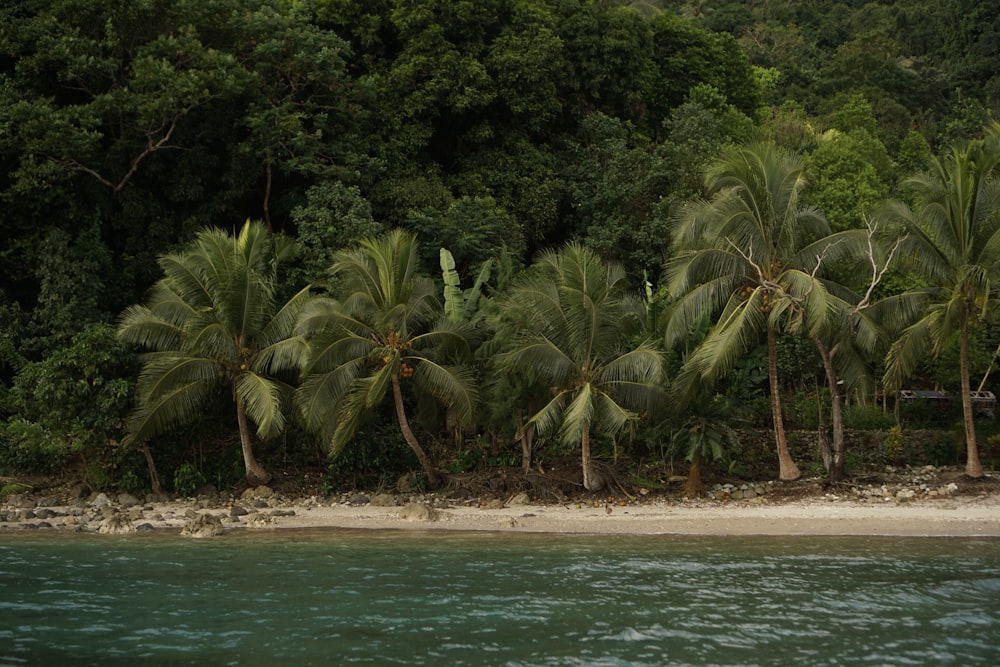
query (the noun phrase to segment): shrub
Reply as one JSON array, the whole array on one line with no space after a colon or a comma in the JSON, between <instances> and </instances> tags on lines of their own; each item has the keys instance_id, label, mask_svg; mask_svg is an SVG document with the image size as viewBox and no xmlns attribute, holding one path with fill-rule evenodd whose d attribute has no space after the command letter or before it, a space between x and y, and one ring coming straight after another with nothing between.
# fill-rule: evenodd
<instances>
[{"instance_id":1,"label":"shrub","mask_svg":"<svg viewBox=\"0 0 1000 667\"><path fill-rule=\"evenodd\" d=\"M173 484L175 492L183 496L192 496L196 493L198 489L206 483L205 475L192 463L188 462L183 464L176 469L173 476Z\"/></svg>"}]
</instances>

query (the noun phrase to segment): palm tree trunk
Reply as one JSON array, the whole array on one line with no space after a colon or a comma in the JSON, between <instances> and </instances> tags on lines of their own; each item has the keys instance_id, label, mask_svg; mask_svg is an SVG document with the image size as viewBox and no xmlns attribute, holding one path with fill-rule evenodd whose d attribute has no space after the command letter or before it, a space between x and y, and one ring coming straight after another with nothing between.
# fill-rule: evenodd
<instances>
[{"instance_id":1,"label":"palm tree trunk","mask_svg":"<svg viewBox=\"0 0 1000 667\"><path fill-rule=\"evenodd\" d=\"M142 450L147 463L149 473L151 482L151 492L157 496L162 496L164 495L155 464L147 443L144 441L141 445Z\"/></svg>"},{"instance_id":2,"label":"palm tree trunk","mask_svg":"<svg viewBox=\"0 0 1000 667\"><path fill-rule=\"evenodd\" d=\"M786 438L784 431L777 370L776 335L773 325L768 321L767 330L768 358L768 372L771 395L772 412L779 464L779 479L783 481L791 481L799 478L801 473L792 459L788 450Z\"/></svg>"},{"instance_id":3,"label":"palm tree trunk","mask_svg":"<svg viewBox=\"0 0 1000 667\"><path fill-rule=\"evenodd\" d=\"M428 478L429 487L434 488L440 485L441 479L426 453L419 444L409 424L405 412L398 375L393 375L392 384L395 408L398 422L405 440L411 448Z\"/></svg>"},{"instance_id":4,"label":"palm tree trunk","mask_svg":"<svg viewBox=\"0 0 1000 667\"><path fill-rule=\"evenodd\" d=\"M960 332L960 374L962 398L963 416L967 449L966 475L973 478L980 478L984 475L979 459L973 411L969 373L968 344L968 319L963 319Z\"/></svg>"},{"instance_id":5,"label":"palm tree trunk","mask_svg":"<svg viewBox=\"0 0 1000 667\"><path fill-rule=\"evenodd\" d=\"M589 428L584 428L581 435L581 443L583 482L584 488L590 491L595 491L601 489L604 483L602 477L593 470L590 448L589 435Z\"/></svg>"},{"instance_id":6,"label":"palm tree trunk","mask_svg":"<svg viewBox=\"0 0 1000 667\"><path fill-rule=\"evenodd\" d=\"M238 423L247 481L252 488L266 484L271 479L271 475L256 461L252 447L252 442L246 416L245 407L242 401L236 397Z\"/></svg>"},{"instance_id":7,"label":"palm tree trunk","mask_svg":"<svg viewBox=\"0 0 1000 667\"><path fill-rule=\"evenodd\" d=\"M832 456L828 472L830 481L837 482L842 480L845 475L845 468L846 450L844 436L842 402L839 390L838 379L832 361L833 352L827 349L821 340L814 338L814 342L820 354L827 380L831 398L831 425L833 438L832 447Z\"/></svg>"},{"instance_id":8,"label":"palm tree trunk","mask_svg":"<svg viewBox=\"0 0 1000 667\"><path fill-rule=\"evenodd\" d=\"M519 436L522 452L522 468L524 472L529 472L531 465L533 442L533 435L534 429L533 425L525 426L523 412L519 417Z\"/></svg>"},{"instance_id":9,"label":"palm tree trunk","mask_svg":"<svg viewBox=\"0 0 1000 667\"><path fill-rule=\"evenodd\" d=\"M684 496L687 498L695 498L704 495L704 487L701 478L701 456L694 456L690 465L688 477L684 487Z\"/></svg>"}]
</instances>

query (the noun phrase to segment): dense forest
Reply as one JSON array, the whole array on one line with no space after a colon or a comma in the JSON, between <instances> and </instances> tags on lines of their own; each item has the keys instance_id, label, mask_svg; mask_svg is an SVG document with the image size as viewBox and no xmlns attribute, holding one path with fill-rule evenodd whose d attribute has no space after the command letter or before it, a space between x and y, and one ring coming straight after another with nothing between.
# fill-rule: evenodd
<instances>
[{"instance_id":1,"label":"dense forest","mask_svg":"<svg viewBox=\"0 0 1000 667\"><path fill-rule=\"evenodd\" d=\"M737 466L743 429L765 429L772 442L763 469L788 480L801 474L785 438L785 424L818 433L820 470L836 480L850 471L844 428L876 428L899 438L898 389L940 389L960 398L937 426L953 429L955 444L929 463L962 463L973 477L1000 458L994 421L978 419L969 391L990 391L1000 336L992 327L1000 255L1000 6L967 0L693 2L590 0L27 0L0 4L0 474L80 476L93 488L190 490L207 481L224 487L317 469L328 487L383 484L412 469L433 486L444 474L573 455L587 490L603 486L601 461L675 460L695 475L704 464ZM908 425L925 423L928 410L913 410Z\"/></svg>"}]
</instances>

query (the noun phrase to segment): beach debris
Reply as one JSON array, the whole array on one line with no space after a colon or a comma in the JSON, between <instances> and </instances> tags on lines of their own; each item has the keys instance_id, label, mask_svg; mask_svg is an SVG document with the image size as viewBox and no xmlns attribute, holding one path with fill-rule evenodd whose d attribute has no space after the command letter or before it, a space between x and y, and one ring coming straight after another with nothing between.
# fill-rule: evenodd
<instances>
[{"instance_id":1,"label":"beach debris","mask_svg":"<svg viewBox=\"0 0 1000 667\"><path fill-rule=\"evenodd\" d=\"M380 493L371 497L370 502L370 506L381 507L394 507L398 504L396 499L392 494Z\"/></svg>"},{"instance_id":2,"label":"beach debris","mask_svg":"<svg viewBox=\"0 0 1000 667\"><path fill-rule=\"evenodd\" d=\"M127 516L116 513L104 521L99 527L98 532L102 534L119 535L130 534L137 531Z\"/></svg>"},{"instance_id":3,"label":"beach debris","mask_svg":"<svg viewBox=\"0 0 1000 667\"><path fill-rule=\"evenodd\" d=\"M247 515L245 518L245 522L248 527L253 527L257 528L274 526L274 518L271 514L260 512L256 512Z\"/></svg>"},{"instance_id":4,"label":"beach debris","mask_svg":"<svg viewBox=\"0 0 1000 667\"><path fill-rule=\"evenodd\" d=\"M270 498L274 495L274 491L270 487L263 485L262 486L247 488L240 496L240 500L261 500Z\"/></svg>"},{"instance_id":5,"label":"beach debris","mask_svg":"<svg viewBox=\"0 0 1000 667\"><path fill-rule=\"evenodd\" d=\"M223 534L224 530L220 518L212 514L202 514L187 522L183 527L180 534L185 537L200 538L213 537Z\"/></svg>"},{"instance_id":6,"label":"beach debris","mask_svg":"<svg viewBox=\"0 0 1000 667\"><path fill-rule=\"evenodd\" d=\"M403 520L410 521L423 521L430 522L438 520L439 516L439 512L429 505L421 503L408 503L400 509L400 516Z\"/></svg>"},{"instance_id":7,"label":"beach debris","mask_svg":"<svg viewBox=\"0 0 1000 667\"><path fill-rule=\"evenodd\" d=\"M509 505L527 505L531 504L531 500L529 494L522 492L517 494L510 498L508 502Z\"/></svg>"}]
</instances>

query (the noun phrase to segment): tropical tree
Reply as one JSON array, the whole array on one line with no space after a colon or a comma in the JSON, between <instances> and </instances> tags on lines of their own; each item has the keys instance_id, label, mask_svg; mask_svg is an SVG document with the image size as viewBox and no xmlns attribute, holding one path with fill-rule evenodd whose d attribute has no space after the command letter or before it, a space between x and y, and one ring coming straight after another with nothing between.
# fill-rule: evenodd
<instances>
[{"instance_id":1,"label":"tropical tree","mask_svg":"<svg viewBox=\"0 0 1000 667\"><path fill-rule=\"evenodd\" d=\"M702 463L725 460L729 453L739 446L739 438L733 425L735 412L732 399L714 395L692 406L692 413L671 433L670 448L672 455L680 455L690 463L688 476L684 486L684 495L689 498L698 497L705 493L701 475Z\"/></svg>"},{"instance_id":2,"label":"tropical tree","mask_svg":"<svg viewBox=\"0 0 1000 667\"><path fill-rule=\"evenodd\" d=\"M994 126L986 139L955 145L945 157L930 159L927 171L906 179L902 185L912 194L913 207L898 201L890 203L886 212L904 226L907 234L900 248L900 262L928 286L912 292L922 299L925 306L921 317L904 329L889 350L886 363L886 384L897 389L927 353L939 355L949 340L957 335L959 344L959 371L967 454L966 475L981 478L983 471L978 456L970 383L969 341L970 331L996 315L996 300L992 298L1000 280L1000 126Z\"/></svg>"},{"instance_id":3,"label":"tropical tree","mask_svg":"<svg viewBox=\"0 0 1000 667\"><path fill-rule=\"evenodd\" d=\"M653 406L662 393L663 369L661 353L649 343L630 344L633 336L642 333L645 316L644 302L625 291L626 277L621 266L606 263L583 245L571 244L559 252L550 251L542 254L531 268L517 281L501 305L504 312L500 335L510 336L508 347L497 359L503 371L523 375L551 391L551 398L527 423L542 435L555 432L566 445L580 445L584 487L589 490L600 490L605 481L593 468L589 438L594 428L612 436L637 419L640 412Z\"/></svg>"},{"instance_id":4,"label":"tropical tree","mask_svg":"<svg viewBox=\"0 0 1000 667\"><path fill-rule=\"evenodd\" d=\"M843 260L838 271L841 275L850 274L851 278L838 282L829 278L824 281L829 291L829 307L832 313L823 327L809 334L821 358L831 402L830 418L832 443L825 438L826 433L821 429L821 452L830 481L838 482L845 476L846 452L843 418L843 389L858 389L867 392L875 385L871 361L885 354L891 335L887 329L892 327L891 322L900 318L912 320L913 307L920 307L920 300L909 294L894 295L875 300L876 292L892 267L902 242L901 238L890 239L881 226L881 221L867 219L865 230L849 230L832 235L826 239L830 250L837 249L835 255ZM868 276L863 294L857 294L843 283L856 283L859 276Z\"/></svg>"},{"instance_id":5,"label":"tropical tree","mask_svg":"<svg viewBox=\"0 0 1000 667\"><path fill-rule=\"evenodd\" d=\"M279 265L294 254L294 244L286 238L272 236L262 224L248 221L236 237L217 229L204 230L182 251L159 258L164 275L152 288L145 303L125 309L118 330L120 339L152 350L146 354L136 388L137 406L128 421L128 441L140 442L194 419L220 386L228 386L234 399L247 480L253 486L268 482L270 476L254 457L249 421L255 422L258 437L270 437L284 430L284 402L292 394L288 381L302 354L302 342L291 337L298 312L310 296L305 288L282 305L276 298Z\"/></svg>"},{"instance_id":6,"label":"tropical tree","mask_svg":"<svg viewBox=\"0 0 1000 667\"><path fill-rule=\"evenodd\" d=\"M706 187L712 198L686 205L675 218L672 237L675 252L667 263L669 293L675 298L664 333L667 346L680 344L708 313L720 313L705 338L687 358L680 377L681 394L695 395L700 385L712 382L727 373L763 334L767 338L768 374L781 480L793 480L802 475L788 452L783 424L777 365L777 334L779 330L815 332L822 327L828 313L828 291L816 274L825 258L836 259L838 246L823 241L830 231L822 213L799 203L805 183L801 158L768 142L728 148L706 171Z\"/></svg>"},{"instance_id":7,"label":"tropical tree","mask_svg":"<svg viewBox=\"0 0 1000 667\"><path fill-rule=\"evenodd\" d=\"M297 403L308 428L328 439L332 453L339 452L356 433L364 416L379 404L391 389L398 424L404 437L418 459L432 487L440 484L441 478L410 426L403 395L403 384L410 385L417 396L432 396L454 413L461 423L470 423L477 396L470 371L457 362L470 356L470 325L445 317L433 280L418 273L419 258L416 237L408 231L396 229L378 237L363 239L356 248L337 252L331 271L338 279L335 297L314 298L303 310L297 329L308 340L309 350L302 363L303 381L297 392Z\"/></svg>"}]
</instances>

